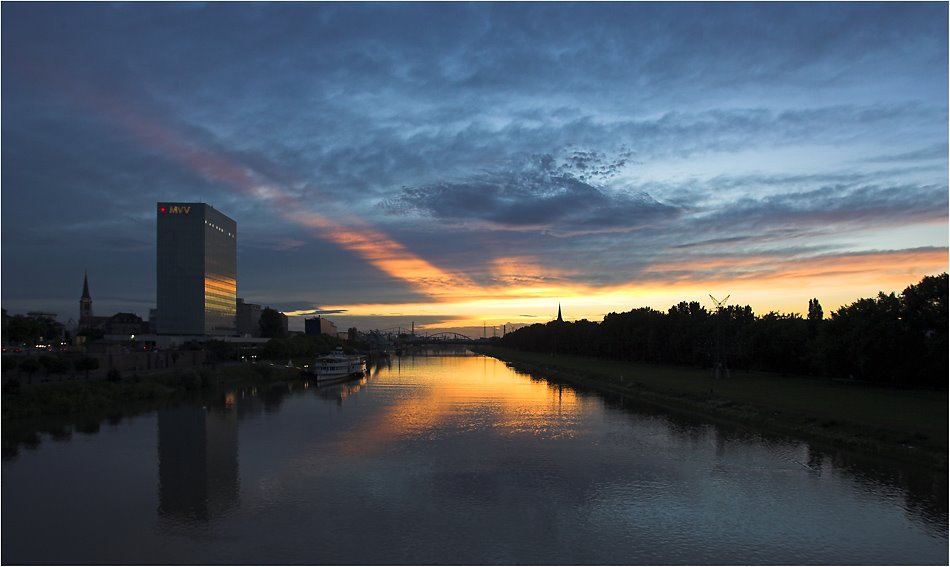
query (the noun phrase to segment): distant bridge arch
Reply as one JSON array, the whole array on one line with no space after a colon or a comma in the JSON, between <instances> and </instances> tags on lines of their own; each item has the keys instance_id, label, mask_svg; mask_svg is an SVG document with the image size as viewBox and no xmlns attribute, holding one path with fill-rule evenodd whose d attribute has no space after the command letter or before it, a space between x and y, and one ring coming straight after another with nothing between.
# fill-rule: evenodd
<instances>
[{"instance_id":1,"label":"distant bridge arch","mask_svg":"<svg viewBox=\"0 0 950 567\"><path fill-rule=\"evenodd\" d=\"M475 342L474 339L459 333L449 332L442 332L438 333L430 334L420 337L424 340L435 341L472 342Z\"/></svg>"}]
</instances>

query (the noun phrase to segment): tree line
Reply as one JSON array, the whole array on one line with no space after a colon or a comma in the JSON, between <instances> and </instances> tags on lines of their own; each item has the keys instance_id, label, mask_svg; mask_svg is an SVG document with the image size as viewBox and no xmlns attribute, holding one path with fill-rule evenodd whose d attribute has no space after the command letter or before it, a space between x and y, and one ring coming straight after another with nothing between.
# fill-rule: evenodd
<instances>
[{"instance_id":1,"label":"tree line","mask_svg":"<svg viewBox=\"0 0 950 567\"><path fill-rule=\"evenodd\" d=\"M58 340L66 334L68 338L68 332L64 332L64 325L49 317L39 317L19 315L15 315L4 320L3 334L4 340L16 343L27 343L31 345L41 341Z\"/></svg>"},{"instance_id":2,"label":"tree line","mask_svg":"<svg viewBox=\"0 0 950 567\"><path fill-rule=\"evenodd\" d=\"M947 388L948 367L948 274L925 277L899 294L880 292L876 297L860 299L833 312L826 318L818 299L809 300L807 316L771 312L758 317L749 306L729 305L710 311L697 302L680 302L664 312L645 307L622 313L610 313L599 323L585 320L530 325L507 334L498 341L504 346L529 351L593 356L651 363L697 366L711 368L721 365L731 370L758 370L788 374L846 378L885 385Z\"/></svg>"}]
</instances>

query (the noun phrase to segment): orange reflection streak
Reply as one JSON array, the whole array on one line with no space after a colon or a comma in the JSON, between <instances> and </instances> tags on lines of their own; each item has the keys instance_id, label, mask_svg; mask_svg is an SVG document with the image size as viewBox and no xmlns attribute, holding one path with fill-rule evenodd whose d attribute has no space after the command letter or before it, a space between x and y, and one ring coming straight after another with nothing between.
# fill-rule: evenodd
<instances>
[{"instance_id":1,"label":"orange reflection streak","mask_svg":"<svg viewBox=\"0 0 950 567\"><path fill-rule=\"evenodd\" d=\"M560 389L549 384L513 377L513 372L497 360L479 357L446 358L450 367L440 366L432 376L414 376L421 384L413 386L420 392L405 398L400 398L397 404L361 423L360 427L340 440L342 453L353 455L371 455L383 451L397 439L422 438L447 432L461 433L487 427L497 428L500 435L536 435L548 438L573 434L573 418L580 413L585 401L569 389Z\"/></svg>"},{"instance_id":2,"label":"orange reflection streak","mask_svg":"<svg viewBox=\"0 0 950 567\"><path fill-rule=\"evenodd\" d=\"M233 314L236 308L235 302L236 298L236 279L215 275L206 275L204 282L206 308L215 311L219 311Z\"/></svg>"}]
</instances>

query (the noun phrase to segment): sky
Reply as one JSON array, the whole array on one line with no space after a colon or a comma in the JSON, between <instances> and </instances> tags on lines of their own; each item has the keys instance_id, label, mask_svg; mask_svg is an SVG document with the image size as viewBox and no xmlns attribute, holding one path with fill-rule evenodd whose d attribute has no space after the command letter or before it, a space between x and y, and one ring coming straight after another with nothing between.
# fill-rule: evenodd
<instances>
[{"instance_id":1,"label":"sky","mask_svg":"<svg viewBox=\"0 0 950 567\"><path fill-rule=\"evenodd\" d=\"M123 311L146 316L155 303L157 201L208 202L238 224L238 297L291 314L291 329L302 329L304 317L320 313L342 328L497 329L504 323L549 322L561 306L565 320L600 320L607 314L647 306L664 311L680 301L750 305L757 314L806 312L809 298L819 298L825 313L882 291L900 291L923 277L948 271L948 5L944 3L175 3L2 3L2 32L2 166L0 170L0 302L9 313L56 312L60 321L76 320L85 272L97 316Z\"/></svg>"}]
</instances>

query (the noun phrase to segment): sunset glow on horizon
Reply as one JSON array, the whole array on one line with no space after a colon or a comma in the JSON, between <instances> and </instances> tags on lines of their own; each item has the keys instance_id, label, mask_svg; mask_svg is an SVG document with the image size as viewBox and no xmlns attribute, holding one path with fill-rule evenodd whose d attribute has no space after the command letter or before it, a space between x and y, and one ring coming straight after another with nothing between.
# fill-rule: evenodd
<instances>
[{"instance_id":1,"label":"sunset glow on horizon","mask_svg":"<svg viewBox=\"0 0 950 567\"><path fill-rule=\"evenodd\" d=\"M644 282L598 289L566 285L553 285L543 288L508 284L502 287L477 290L460 290L452 294L445 289L431 301L405 304L363 304L322 306L329 311L338 311L360 317L380 317L444 316L447 320L418 328L443 328L476 327L486 323L493 324L546 322L553 319L558 304L568 308L568 320L586 319L598 322L608 312L620 312L641 307L650 307L663 311L681 301L697 301L709 308L713 307L709 299L710 294L731 295L730 304L751 305L757 314L771 312L804 314L807 310L808 300L820 294L827 313L863 297L873 297L879 292L899 291L927 275L935 275L944 270L948 259L946 250L928 249L898 254L882 253L845 257L840 256L816 258L788 263L784 272L749 273L730 279L722 277L703 282L685 280L669 282ZM287 314L301 316L309 314L308 309ZM535 317L525 318L524 313L537 313ZM801 286L802 281L808 281L808 287ZM687 273L690 266L680 266Z\"/></svg>"},{"instance_id":2,"label":"sunset glow on horizon","mask_svg":"<svg viewBox=\"0 0 950 567\"><path fill-rule=\"evenodd\" d=\"M826 314L866 296L899 291L948 268L948 160L947 43L946 6L939 4L785 4L386 4L167 5L120 8L104 4L65 6L55 13L30 3L4 6L4 125L3 302L11 312L54 311L69 320L82 274L87 269L98 309L146 314L154 304L154 202L208 202L238 222L238 297L285 312L299 330L304 317L324 314L342 328L458 329L551 321L560 303L566 319L600 321L606 314L647 307L663 311L684 300L712 307L711 294L764 313L804 313L810 298L819 298ZM277 42L267 38L294 23L307 24ZM89 33L55 31L78 19ZM430 23L418 35L399 23ZM39 231L32 220L42 214L49 226Z\"/></svg>"}]
</instances>

